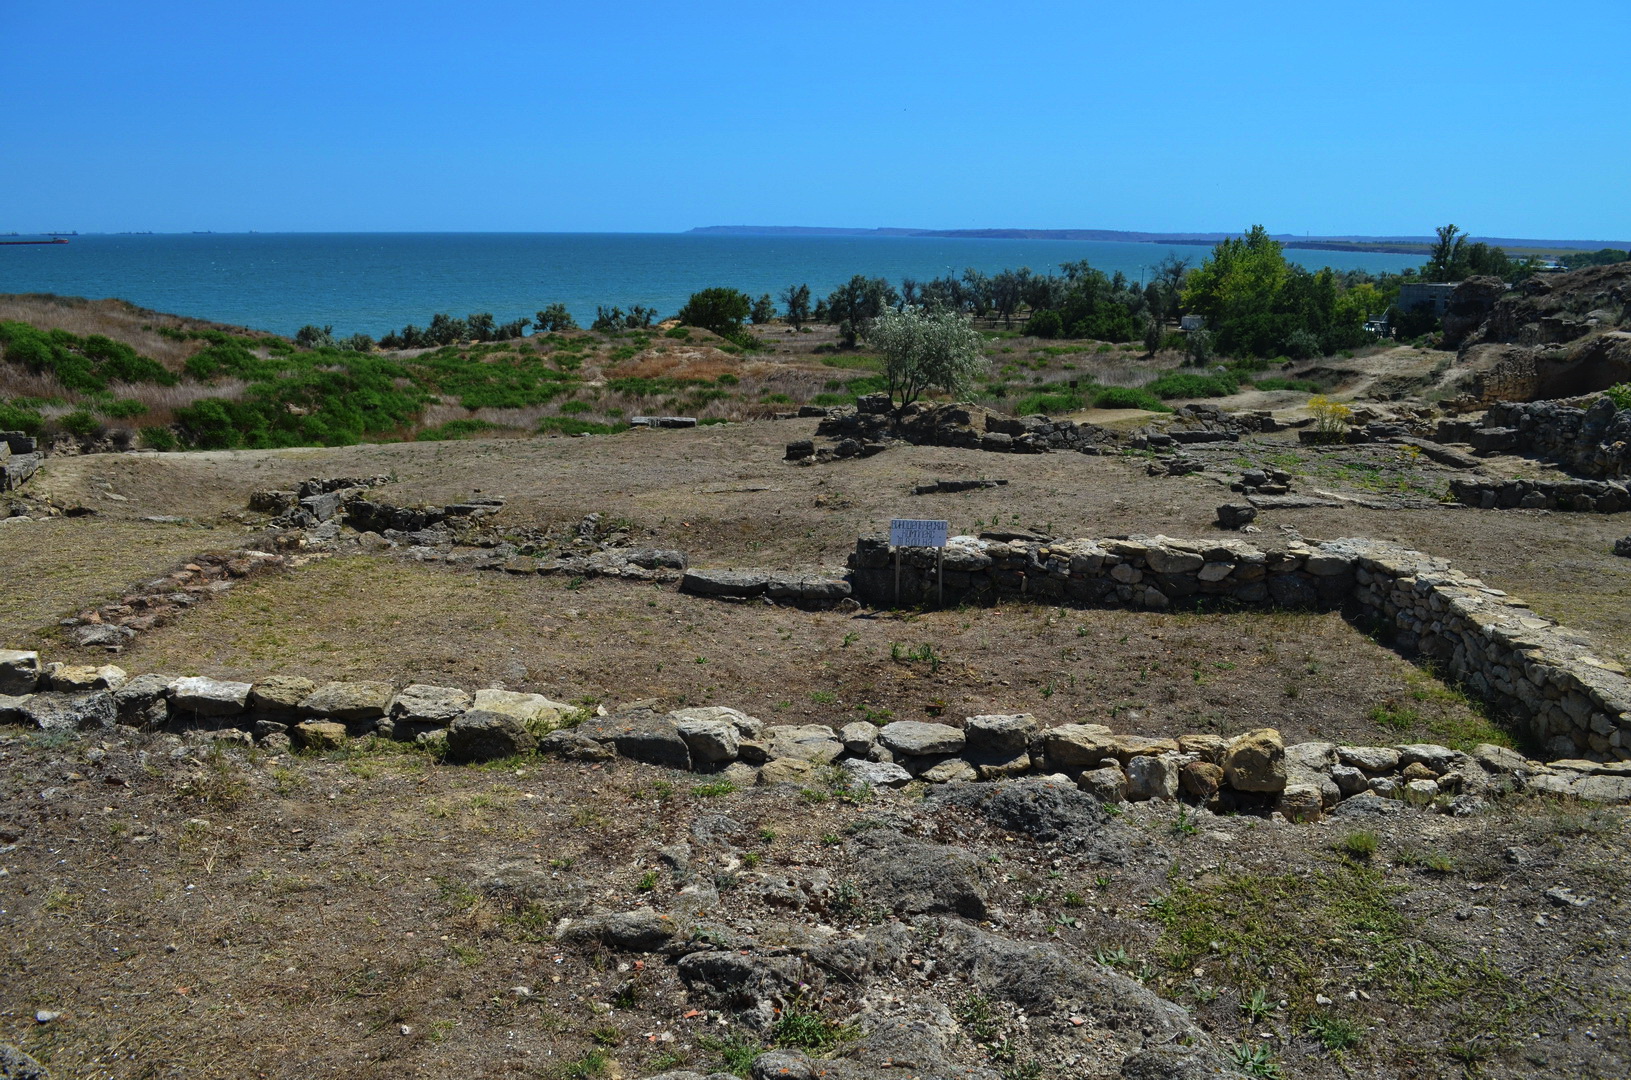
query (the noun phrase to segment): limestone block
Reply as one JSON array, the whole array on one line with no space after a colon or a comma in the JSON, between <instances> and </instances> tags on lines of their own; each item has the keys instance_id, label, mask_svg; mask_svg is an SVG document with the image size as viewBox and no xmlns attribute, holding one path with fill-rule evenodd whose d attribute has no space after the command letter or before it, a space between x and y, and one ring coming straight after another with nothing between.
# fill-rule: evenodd
<instances>
[{"instance_id":1,"label":"limestone block","mask_svg":"<svg viewBox=\"0 0 1631 1080\"><path fill-rule=\"evenodd\" d=\"M1039 727L1038 721L1031 713L982 715L967 718L963 730L970 751L979 754L1012 756L1026 750Z\"/></svg>"},{"instance_id":2,"label":"limestone block","mask_svg":"<svg viewBox=\"0 0 1631 1080\"><path fill-rule=\"evenodd\" d=\"M912 721L897 721L886 725L879 731L879 741L898 756L916 757L957 753L963 749L966 739L963 731L950 725Z\"/></svg>"},{"instance_id":3,"label":"limestone block","mask_svg":"<svg viewBox=\"0 0 1631 1080\"><path fill-rule=\"evenodd\" d=\"M251 687L251 683L223 681L204 677L186 677L175 680L170 687L171 706L174 712L199 716L229 716L241 714L247 710Z\"/></svg>"},{"instance_id":4,"label":"limestone block","mask_svg":"<svg viewBox=\"0 0 1631 1080\"><path fill-rule=\"evenodd\" d=\"M412 725L445 726L473 705L471 696L462 689L415 683L406 687L393 698L388 713L392 720Z\"/></svg>"},{"instance_id":5,"label":"limestone block","mask_svg":"<svg viewBox=\"0 0 1631 1080\"><path fill-rule=\"evenodd\" d=\"M1282 737L1276 729L1264 728L1248 732L1232 740L1225 765L1225 776L1229 786L1239 791L1258 792L1276 792L1284 790L1287 782Z\"/></svg>"}]
</instances>

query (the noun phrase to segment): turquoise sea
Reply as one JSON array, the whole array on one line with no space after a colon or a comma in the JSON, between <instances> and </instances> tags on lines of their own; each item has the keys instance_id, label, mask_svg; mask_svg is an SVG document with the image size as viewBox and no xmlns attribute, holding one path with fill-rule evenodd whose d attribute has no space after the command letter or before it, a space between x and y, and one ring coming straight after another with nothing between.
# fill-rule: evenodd
<instances>
[{"instance_id":1,"label":"turquoise sea","mask_svg":"<svg viewBox=\"0 0 1631 1080\"><path fill-rule=\"evenodd\" d=\"M0 293L45 292L94 298L118 297L151 309L291 335L304 324L332 325L338 335L361 332L376 336L412 323L423 327L433 312L491 312L501 324L561 301L586 325L599 305L644 305L672 315L699 288L730 285L756 296L806 282L819 297L856 273L899 280L960 274L967 266L989 273L1022 266L1054 272L1061 262L1086 259L1099 269L1141 280L1168 253L1200 263L1210 248L1120 242L824 236L746 236L695 234L443 234L435 233L74 235L66 245L0 245ZM1290 250L1287 257L1308 266L1394 271L1420 264L1421 256Z\"/></svg>"}]
</instances>

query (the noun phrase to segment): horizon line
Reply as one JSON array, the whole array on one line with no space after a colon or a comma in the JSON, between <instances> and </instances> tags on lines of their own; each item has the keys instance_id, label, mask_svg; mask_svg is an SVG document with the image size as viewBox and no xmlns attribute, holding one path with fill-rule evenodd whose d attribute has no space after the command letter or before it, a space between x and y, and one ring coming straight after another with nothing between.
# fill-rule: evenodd
<instances>
[{"instance_id":1,"label":"horizon line","mask_svg":"<svg viewBox=\"0 0 1631 1080\"><path fill-rule=\"evenodd\" d=\"M305 236L386 235L465 236L485 235L640 236L681 236L698 234L807 235L941 239L1005 239L1074 242L1121 242L1200 246L1243 235L1245 230L1179 230L1171 231L1091 228L995 227L928 228L893 226L835 226L719 224L673 230L561 229L108 229L0 230L0 236L241 236L254 235ZM1432 244L1437 238L1431 235L1286 232L1269 231L1269 236L1278 241L1359 244ZM1543 237L1517 237L1464 233L1468 240L1511 245L1631 248L1631 240ZM1039 235L1035 234L1097 234L1093 235Z\"/></svg>"}]
</instances>

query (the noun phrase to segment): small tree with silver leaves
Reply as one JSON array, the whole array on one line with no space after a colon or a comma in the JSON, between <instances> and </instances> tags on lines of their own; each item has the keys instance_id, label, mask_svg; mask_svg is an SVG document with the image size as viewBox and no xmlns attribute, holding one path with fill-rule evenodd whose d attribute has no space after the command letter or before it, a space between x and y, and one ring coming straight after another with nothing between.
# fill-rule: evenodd
<instances>
[{"instance_id":1,"label":"small tree with silver leaves","mask_svg":"<svg viewBox=\"0 0 1631 1080\"><path fill-rule=\"evenodd\" d=\"M967 318L953 311L907 308L903 310L885 309L864 326L864 339L882 354L888 390L897 418L931 387L956 396L968 390L987 364L981 351L984 340Z\"/></svg>"}]
</instances>

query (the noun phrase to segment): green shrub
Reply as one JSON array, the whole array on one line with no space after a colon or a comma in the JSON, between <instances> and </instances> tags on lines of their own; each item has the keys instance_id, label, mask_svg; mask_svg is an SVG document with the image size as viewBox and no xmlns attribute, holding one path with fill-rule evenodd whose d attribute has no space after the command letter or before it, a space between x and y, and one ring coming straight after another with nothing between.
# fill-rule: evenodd
<instances>
[{"instance_id":1,"label":"green shrub","mask_svg":"<svg viewBox=\"0 0 1631 1080\"><path fill-rule=\"evenodd\" d=\"M594 407L587 402L579 400L573 400L562 403L559 407L559 411L564 414L580 414L592 411Z\"/></svg>"},{"instance_id":2,"label":"green shrub","mask_svg":"<svg viewBox=\"0 0 1631 1080\"><path fill-rule=\"evenodd\" d=\"M142 427L140 433L140 439L143 446L160 451L172 451L177 449L179 444L174 434L169 427L158 425Z\"/></svg>"},{"instance_id":3,"label":"green shrub","mask_svg":"<svg viewBox=\"0 0 1631 1080\"><path fill-rule=\"evenodd\" d=\"M684 326L679 326L670 329L665 332L664 336L671 339L684 340L688 339L691 335L691 329Z\"/></svg>"},{"instance_id":4,"label":"green shrub","mask_svg":"<svg viewBox=\"0 0 1631 1080\"><path fill-rule=\"evenodd\" d=\"M148 407L142 402L132 399L119 399L103 406L99 410L104 416L114 419L130 419L143 415L148 411Z\"/></svg>"},{"instance_id":5,"label":"green shrub","mask_svg":"<svg viewBox=\"0 0 1631 1080\"><path fill-rule=\"evenodd\" d=\"M102 424L93 413L85 409L78 409L60 418L57 423L62 429L82 438L89 437L99 434L102 429Z\"/></svg>"},{"instance_id":6,"label":"green shrub","mask_svg":"<svg viewBox=\"0 0 1631 1080\"><path fill-rule=\"evenodd\" d=\"M0 400L0 430L21 431L27 434L37 436L44 430L44 419L38 409L22 400Z\"/></svg>"},{"instance_id":7,"label":"green shrub","mask_svg":"<svg viewBox=\"0 0 1631 1080\"><path fill-rule=\"evenodd\" d=\"M1088 399L1080 390L1056 384L1050 388L1041 390L1018 399L1012 406L1014 414L1022 416L1035 414L1052 415L1078 411L1086 407Z\"/></svg>"},{"instance_id":8,"label":"green shrub","mask_svg":"<svg viewBox=\"0 0 1631 1080\"><path fill-rule=\"evenodd\" d=\"M490 353L479 359L471 357L453 347L422 355L409 361L406 372L435 392L456 398L465 409L522 408L545 404L570 392L581 380L575 372L581 361L574 357L554 357L552 363L534 354Z\"/></svg>"},{"instance_id":9,"label":"green shrub","mask_svg":"<svg viewBox=\"0 0 1631 1080\"><path fill-rule=\"evenodd\" d=\"M590 422L571 417L544 417L538 424L537 431L541 434L575 435L580 434L613 434L623 429L619 426Z\"/></svg>"},{"instance_id":10,"label":"green shrub","mask_svg":"<svg viewBox=\"0 0 1631 1080\"><path fill-rule=\"evenodd\" d=\"M1207 375L1191 372L1171 372L1147 384L1143 389L1161 399L1205 398L1228 396L1239 391L1238 379L1231 373L1223 372Z\"/></svg>"},{"instance_id":11,"label":"green shrub","mask_svg":"<svg viewBox=\"0 0 1631 1080\"><path fill-rule=\"evenodd\" d=\"M1311 331L1304 329L1298 329L1288 335L1285 345L1286 351L1293 359L1304 360L1324 354L1319 337Z\"/></svg>"},{"instance_id":12,"label":"green shrub","mask_svg":"<svg viewBox=\"0 0 1631 1080\"><path fill-rule=\"evenodd\" d=\"M175 412L177 422L190 444L209 449L272 448L307 445L352 445L367 435L384 435L411 424L430 397L405 377L408 371L395 361L349 351L329 350L297 354L280 377L252 383L240 400L205 399Z\"/></svg>"},{"instance_id":13,"label":"green shrub","mask_svg":"<svg viewBox=\"0 0 1631 1080\"><path fill-rule=\"evenodd\" d=\"M1095 394L1093 404L1099 408L1133 408L1161 412L1172 412L1171 407L1166 405L1157 397L1146 389L1121 387L1108 387L1100 390Z\"/></svg>"},{"instance_id":14,"label":"green shrub","mask_svg":"<svg viewBox=\"0 0 1631 1080\"><path fill-rule=\"evenodd\" d=\"M1057 311L1049 310L1043 310L1032 315L1026 325L1026 333L1039 338L1050 339L1058 337L1064 330L1063 319Z\"/></svg>"},{"instance_id":15,"label":"green shrub","mask_svg":"<svg viewBox=\"0 0 1631 1080\"><path fill-rule=\"evenodd\" d=\"M1603 392L1615 405L1618 410L1631 409L1631 382L1615 384Z\"/></svg>"},{"instance_id":16,"label":"green shrub","mask_svg":"<svg viewBox=\"0 0 1631 1080\"><path fill-rule=\"evenodd\" d=\"M60 330L42 331L28 324L14 321L0 321L0 346L7 361L20 364L35 374L52 374L65 388L83 393L105 390L110 381L174 385L178 378L155 361L141 356L131 347L101 335L82 337Z\"/></svg>"}]
</instances>

